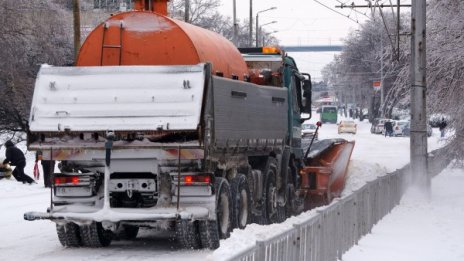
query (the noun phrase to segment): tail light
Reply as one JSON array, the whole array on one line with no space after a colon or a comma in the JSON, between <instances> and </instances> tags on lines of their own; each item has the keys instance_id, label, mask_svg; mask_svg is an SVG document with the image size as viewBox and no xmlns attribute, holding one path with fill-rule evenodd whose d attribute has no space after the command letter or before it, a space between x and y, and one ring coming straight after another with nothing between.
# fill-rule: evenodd
<instances>
[{"instance_id":1,"label":"tail light","mask_svg":"<svg viewBox=\"0 0 464 261\"><path fill-rule=\"evenodd\" d=\"M207 175L186 175L188 176L183 176L183 181L185 185L202 184L211 184L211 176Z\"/></svg>"},{"instance_id":2,"label":"tail light","mask_svg":"<svg viewBox=\"0 0 464 261\"><path fill-rule=\"evenodd\" d=\"M54 185L57 186L82 186L89 185L90 180L88 176L84 177L76 176L55 176L54 179Z\"/></svg>"},{"instance_id":3,"label":"tail light","mask_svg":"<svg viewBox=\"0 0 464 261\"><path fill-rule=\"evenodd\" d=\"M71 174L63 174L54 174L52 181L53 181L53 187L54 195L58 197L68 198L85 197L90 197L96 195L97 191L96 186L97 184L94 175L81 174L77 175Z\"/></svg>"}]
</instances>

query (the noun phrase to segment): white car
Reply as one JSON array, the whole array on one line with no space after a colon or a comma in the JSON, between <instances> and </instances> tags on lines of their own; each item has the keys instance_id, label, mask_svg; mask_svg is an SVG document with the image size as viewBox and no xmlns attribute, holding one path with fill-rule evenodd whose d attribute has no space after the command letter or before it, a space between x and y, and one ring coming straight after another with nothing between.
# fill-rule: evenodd
<instances>
[{"instance_id":1,"label":"white car","mask_svg":"<svg viewBox=\"0 0 464 261\"><path fill-rule=\"evenodd\" d=\"M301 134L302 138L311 138L311 140L313 136L315 136L315 140L319 139L318 138L318 134L317 136L316 131L317 127L316 124L310 123L303 123L302 126Z\"/></svg>"},{"instance_id":2,"label":"white car","mask_svg":"<svg viewBox=\"0 0 464 261\"><path fill-rule=\"evenodd\" d=\"M393 126L393 135L396 136L401 136L403 135L403 131L406 126L408 126L409 122L408 120L399 120L398 122L397 120Z\"/></svg>"}]
</instances>

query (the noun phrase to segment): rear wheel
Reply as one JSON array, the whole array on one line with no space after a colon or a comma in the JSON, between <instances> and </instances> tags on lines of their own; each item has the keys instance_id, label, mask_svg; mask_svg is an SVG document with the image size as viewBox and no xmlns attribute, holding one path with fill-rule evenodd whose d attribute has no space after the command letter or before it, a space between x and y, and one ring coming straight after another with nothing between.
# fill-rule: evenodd
<instances>
[{"instance_id":1,"label":"rear wheel","mask_svg":"<svg viewBox=\"0 0 464 261\"><path fill-rule=\"evenodd\" d=\"M232 202L229 183L225 178L217 177L215 182L216 200L216 210L218 230L220 239L224 239L229 237L231 228Z\"/></svg>"},{"instance_id":2,"label":"rear wheel","mask_svg":"<svg viewBox=\"0 0 464 261\"><path fill-rule=\"evenodd\" d=\"M268 163L266 167L266 172L265 180L266 178L265 195L265 216L267 223L279 223L285 220L285 206L281 203L285 201L285 200L281 198L281 195L279 195L276 183L277 165L277 161L273 158L269 158Z\"/></svg>"},{"instance_id":3,"label":"rear wheel","mask_svg":"<svg viewBox=\"0 0 464 261\"><path fill-rule=\"evenodd\" d=\"M113 236L112 232L104 229L103 228L100 222L93 222L89 225L84 225L80 227L80 235L82 239L83 246L92 247L104 247L109 246L112 240Z\"/></svg>"},{"instance_id":4,"label":"rear wheel","mask_svg":"<svg viewBox=\"0 0 464 261\"><path fill-rule=\"evenodd\" d=\"M246 176L242 174L238 174L231 182L232 201L233 205L232 218L232 227L237 228L243 229L250 222L251 216L250 208L251 210L251 195L248 184Z\"/></svg>"},{"instance_id":5,"label":"rear wheel","mask_svg":"<svg viewBox=\"0 0 464 261\"><path fill-rule=\"evenodd\" d=\"M59 240L62 245L68 247L78 247L82 245L79 226L73 223L67 223L63 225L56 225L56 229L58 237Z\"/></svg>"},{"instance_id":6,"label":"rear wheel","mask_svg":"<svg viewBox=\"0 0 464 261\"><path fill-rule=\"evenodd\" d=\"M200 238L196 222L185 220L178 220L176 223L176 236L177 240L183 248L192 249L198 249L201 247L200 242Z\"/></svg>"},{"instance_id":7,"label":"rear wheel","mask_svg":"<svg viewBox=\"0 0 464 261\"><path fill-rule=\"evenodd\" d=\"M203 220L198 222L200 235L200 239L202 247L204 248L213 249L217 249L219 246L219 239L218 226L217 221L211 220Z\"/></svg>"}]
</instances>

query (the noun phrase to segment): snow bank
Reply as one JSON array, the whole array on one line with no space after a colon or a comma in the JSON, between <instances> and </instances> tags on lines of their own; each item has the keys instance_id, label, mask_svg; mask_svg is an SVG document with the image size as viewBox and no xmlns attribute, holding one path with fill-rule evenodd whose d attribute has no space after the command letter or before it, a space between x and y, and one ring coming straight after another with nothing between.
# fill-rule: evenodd
<instances>
[{"instance_id":1,"label":"snow bank","mask_svg":"<svg viewBox=\"0 0 464 261\"><path fill-rule=\"evenodd\" d=\"M457 169L449 167L432 180L432 196L430 200L424 198L423 193L411 188L404 196L399 206L397 207L374 227L372 232L359 241L358 245L349 250L342 258L343 261L369 261L373 260L380 261L409 261L413 260L430 261L440 260L453 261L464 261L464 249L461 245L464 241L464 196L462 192L464 185L464 169Z\"/></svg>"}]
</instances>

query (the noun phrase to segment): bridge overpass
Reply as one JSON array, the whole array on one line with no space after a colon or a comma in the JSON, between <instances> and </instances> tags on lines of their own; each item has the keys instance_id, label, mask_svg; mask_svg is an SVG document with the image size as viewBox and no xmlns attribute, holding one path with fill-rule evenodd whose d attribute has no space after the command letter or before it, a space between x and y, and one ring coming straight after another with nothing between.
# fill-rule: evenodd
<instances>
[{"instance_id":1,"label":"bridge overpass","mask_svg":"<svg viewBox=\"0 0 464 261\"><path fill-rule=\"evenodd\" d=\"M292 46L288 45L290 46L281 46L283 47L281 48L287 52L339 52L343 50L343 45L310 45Z\"/></svg>"}]
</instances>

